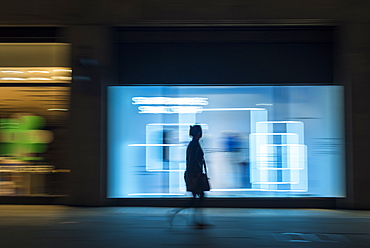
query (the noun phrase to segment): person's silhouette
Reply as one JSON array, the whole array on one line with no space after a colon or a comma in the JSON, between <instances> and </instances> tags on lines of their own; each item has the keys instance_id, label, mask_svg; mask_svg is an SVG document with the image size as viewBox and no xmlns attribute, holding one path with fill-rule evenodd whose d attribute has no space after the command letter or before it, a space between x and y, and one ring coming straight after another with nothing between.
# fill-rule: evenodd
<instances>
[{"instance_id":1,"label":"person's silhouette","mask_svg":"<svg viewBox=\"0 0 370 248\"><path fill-rule=\"evenodd\" d=\"M186 153L186 170L184 176L187 191L192 193L192 197L190 201L188 206L174 211L174 212L170 217L170 222L171 226L174 218L177 213L186 208L196 207L195 208L193 216L193 220L195 227L199 228L203 228L209 225L203 223L201 209L205 196L204 191L202 187L201 180L201 176L203 172L203 167L206 166L204 158L204 154L202 149L199 143L199 141L202 136L202 129L200 125L193 125L195 126L190 126L189 135L193 138L188 145Z\"/></svg>"}]
</instances>

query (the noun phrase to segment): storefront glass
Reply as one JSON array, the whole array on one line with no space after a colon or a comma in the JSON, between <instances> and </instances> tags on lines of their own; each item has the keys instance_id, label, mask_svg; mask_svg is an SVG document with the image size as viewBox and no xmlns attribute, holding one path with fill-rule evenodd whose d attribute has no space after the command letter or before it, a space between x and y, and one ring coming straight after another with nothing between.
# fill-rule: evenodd
<instances>
[{"instance_id":1,"label":"storefront glass","mask_svg":"<svg viewBox=\"0 0 370 248\"><path fill-rule=\"evenodd\" d=\"M201 141L208 167L208 172L213 189L207 195L211 197L342 197L346 195L345 188L343 90L342 86L110 86L108 90L108 198L186 197L184 178L186 148L190 138L188 134L190 125L198 124L202 126L204 134Z\"/></svg>"},{"instance_id":2,"label":"storefront glass","mask_svg":"<svg viewBox=\"0 0 370 248\"><path fill-rule=\"evenodd\" d=\"M71 69L69 65L69 44L39 43L33 44L0 44L0 51L3 56L0 60L0 196L28 196L67 195L67 180L69 169L66 161L67 139L67 127L70 96Z\"/></svg>"}]
</instances>

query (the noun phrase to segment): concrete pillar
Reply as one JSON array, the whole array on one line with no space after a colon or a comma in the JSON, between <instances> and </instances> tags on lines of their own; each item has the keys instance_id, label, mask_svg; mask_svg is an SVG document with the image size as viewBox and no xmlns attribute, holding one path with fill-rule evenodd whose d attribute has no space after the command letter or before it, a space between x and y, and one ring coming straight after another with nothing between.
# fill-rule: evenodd
<instances>
[{"instance_id":1,"label":"concrete pillar","mask_svg":"<svg viewBox=\"0 0 370 248\"><path fill-rule=\"evenodd\" d=\"M104 26L82 25L68 27L68 36L72 45L72 58L73 80L71 90L71 105L70 110L71 116L70 131L69 158L71 171L70 182L70 192L69 205L94 206L99 206L105 197L105 161L102 150L105 146L104 138L102 138L105 128L101 121L105 119L105 111L102 106L106 102L102 96L105 82L104 76L106 71L111 67L110 62L109 49L111 48L110 29Z\"/></svg>"}]
</instances>

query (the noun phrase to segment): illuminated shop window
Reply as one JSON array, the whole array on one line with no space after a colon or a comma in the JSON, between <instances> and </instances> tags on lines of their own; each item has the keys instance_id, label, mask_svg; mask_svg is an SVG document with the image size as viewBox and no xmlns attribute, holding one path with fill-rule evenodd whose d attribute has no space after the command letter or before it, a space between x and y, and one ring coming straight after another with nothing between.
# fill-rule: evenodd
<instances>
[{"instance_id":1,"label":"illuminated shop window","mask_svg":"<svg viewBox=\"0 0 370 248\"><path fill-rule=\"evenodd\" d=\"M1 43L0 52L3 56L0 59L0 195L5 196L63 195L67 194L67 177L69 168L65 161L67 145L66 137L67 131L67 122L69 117L70 87L72 71L69 65L69 44L44 43L20 44Z\"/></svg>"},{"instance_id":2,"label":"illuminated shop window","mask_svg":"<svg viewBox=\"0 0 370 248\"><path fill-rule=\"evenodd\" d=\"M344 186L343 93L340 86L196 86L110 86L108 92L108 197L128 198L133 197L186 197L184 178L186 147L190 140L188 133L190 125L199 124L203 126L204 134L201 143L204 151L212 186L209 196L216 197L340 197L345 195Z\"/></svg>"},{"instance_id":3,"label":"illuminated shop window","mask_svg":"<svg viewBox=\"0 0 370 248\"><path fill-rule=\"evenodd\" d=\"M66 83L70 83L72 79L72 72L71 68L65 67L16 67L18 68L10 67L2 67L0 70L0 83L9 82L18 82L27 83L25 82L34 83L59 83L61 82Z\"/></svg>"}]
</instances>

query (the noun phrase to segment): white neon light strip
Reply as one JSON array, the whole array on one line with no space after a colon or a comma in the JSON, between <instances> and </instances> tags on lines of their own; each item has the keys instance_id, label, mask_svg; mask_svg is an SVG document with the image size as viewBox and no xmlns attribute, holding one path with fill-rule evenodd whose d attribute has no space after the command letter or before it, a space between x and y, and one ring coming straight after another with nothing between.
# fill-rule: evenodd
<instances>
[{"instance_id":1,"label":"white neon light strip","mask_svg":"<svg viewBox=\"0 0 370 248\"><path fill-rule=\"evenodd\" d=\"M183 98L163 97L133 97L132 100L132 104L137 105L208 105L208 98Z\"/></svg>"},{"instance_id":2,"label":"white neon light strip","mask_svg":"<svg viewBox=\"0 0 370 248\"><path fill-rule=\"evenodd\" d=\"M131 144L127 146L136 147L175 147L186 146L182 144Z\"/></svg>"},{"instance_id":3,"label":"white neon light strip","mask_svg":"<svg viewBox=\"0 0 370 248\"><path fill-rule=\"evenodd\" d=\"M194 125L194 123L153 123L149 124L146 125L150 126L185 126ZM203 126L209 126L206 124L197 124Z\"/></svg>"},{"instance_id":4,"label":"white neon light strip","mask_svg":"<svg viewBox=\"0 0 370 248\"><path fill-rule=\"evenodd\" d=\"M273 106L273 104L265 103L260 103L256 104L256 106Z\"/></svg>"},{"instance_id":5,"label":"white neon light strip","mask_svg":"<svg viewBox=\"0 0 370 248\"><path fill-rule=\"evenodd\" d=\"M134 196L138 196L142 195L145 196L149 195L148 196L152 195L155 196L160 196L165 195L163 196L178 195L184 195L184 194L168 193L131 193L133 194L129 194L127 195Z\"/></svg>"},{"instance_id":6,"label":"white neon light strip","mask_svg":"<svg viewBox=\"0 0 370 248\"><path fill-rule=\"evenodd\" d=\"M148 169L145 171L150 172L183 172L186 170L161 170L157 169L159 170L155 169L149 169L148 171Z\"/></svg>"},{"instance_id":7,"label":"white neon light strip","mask_svg":"<svg viewBox=\"0 0 370 248\"><path fill-rule=\"evenodd\" d=\"M267 110L264 108L210 108L206 109L203 109L203 112L208 111L242 111L259 110Z\"/></svg>"},{"instance_id":8,"label":"white neon light strip","mask_svg":"<svg viewBox=\"0 0 370 248\"><path fill-rule=\"evenodd\" d=\"M139 113L144 113L161 114L182 113L196 113L220 111L258 111L267 110L263 108L213 108L205 109L201 107L189 106L140 106L139 108L138 106Z\"/></svg>"},{"instance_id":9,"label":"white neon light strip","mask_svg":"<svg viewBox=\"0 0 370 248\"><path fill-rule=\"evenodd\" d=\"M296 124L301 123L303 122L295 121L264 121L262 122L256 122L259 123L268 123L266 124L273 123L298 123Z\"/></svg>"},{"instance_id":10,"label":"white neon light strip","mask_svg":"<svg viewBox=\"0 0 370 248\"><path fill-rule=\"evenodd\" d=\"M203 110L203 108L201 107L187 106L140 106L139 108L138 106L139 113L148 113L159 114L163 114L170 113L168 114L175 113L201 113Z\"/></svg>"},{"instance_id":11,"label":"white neon light strip","mask_svg":"<svg viewBox=\"0 0 370 248\"><path fill-rule=\"evenodd\" d=\"M257 165L257 169L262 170L301 170L305 169L303 167L299 168L280 168L264 167L258 167Z\"/></svg>"},{"instance_id":12,"label":"white neon light strip","mask_svg":"<svg viewBox=\"0 0 370 248\"><path fill-rule=\"evenodd\" d=\"M298 190L292 189L258 189L211 189L211 191L218 192L245 192L250 191L248 192L265 191L283 192L307 192L307 190L303 190L297 189Z\"/></svg>"},{"instance_id":13,"label":"white neon light strip","mask_svg":"<svg viewBox=\"0 0 370 248\"><path fill-rule=\"evenodd\" d=\"M295 133L253 133L250 135L288 135L286 136L291 135L298 135Z\"/></svg>"},{"instance_id":14,"label":"white neon light strip","mask_svg":"<svg viewBox=\"0 0 370 248\"><path fill-rule=\"evenodd\" d=\"M211 189L211 191L216 192L221 192L226 191L231 192L229 191L242 192L248 192L246 191L253 192L261 191L272 192L307 192L307 190L275 190L257 189ZM186 194L167 193L133 193L127 195L134 196L170 196L175 195L182 196ZM183 189L182 191L184 191Z\"/></svg>"},{"instance_id":15,"label":"white neon light strip","mask_svg":"<svg viewBox=\"0 0 370 248\"><path fill-rule=\"evenodd\" d=\"M300 184L297 182L255 182L252 184L258 184L271 185L280 184L278 185L285 184Z\"/></svg>"},{"instance_id":16,"label":"white neon light strip","mask_svg":"<svg viewBox=\"0 0 370 248\"><path fill-rule=\"evenodd\" d=\"M263 189L212 189L209 191L218 192L249 192L266 191L283 192L305 192L308 190L279 190L275 189L271 190Z\"/></svg>"},{"instance_id":17,"label":"white neon light strip","mask_svg":"<svg viewBox=\"0 0 370 248\"><path fill-rule=\"evenodd\" d=\"M295 144L264 144L260 146L266 147L264 146L274 147L278 146L285 147L304 147L307 145Z\"/></svg>"},{"instance_id":18,"label":"white neon light strip","mask_svg":"<svg viewBox=\"0 0 370 248\"><path fill-rule=\"evenodd\" d=\"M275 189L275 190L259 189L258 191L274 192L307 192L307 190L293 190L295 189L289 190L279 190Z\"/></svg>"},{"instance_id":19,"label":"white neon light strip","mask_svg":"<svg viewBox=\"0 0 370 248\"><path fill-rule=\"evenodd\" d=\"M209 191L219 192L223 192L223 191L227 192L225 191L229 192L232 191L230 192L236 191L240 192L247 191L256 191L256 189L243 189L237 188L239 189L212 189Z\"/></svg>"}]
</instances>

